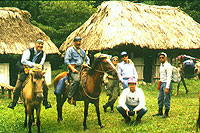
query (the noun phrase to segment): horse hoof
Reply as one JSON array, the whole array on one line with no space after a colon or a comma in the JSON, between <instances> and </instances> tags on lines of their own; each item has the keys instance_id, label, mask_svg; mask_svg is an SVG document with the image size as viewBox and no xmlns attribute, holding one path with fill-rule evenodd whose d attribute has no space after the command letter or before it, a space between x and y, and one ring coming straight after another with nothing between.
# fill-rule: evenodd
<instances>
[{"instance_id":1,"label":"horse hoof","mask_svg":"<svg viewBox=\"0 0 200 133\"><path fill-rule=\"evenodd\" d=\"M103 129L104 127L105 126L100 126L100 129Z\"/></svg>"},{"instance_id":2,"label":"horse hoof","mask_svg":"<svg viewBox=\"0 0 200 133\"><path fill-rule=\"evenodd\" d=\"M58 118L57 121L60 122L64 119L61 118Z\"/></svg>"},{"instance_id":3,"label":"horse hoof","mask_svg":"<svg viewBox=\"0 0 200 133\"><path fill-rule=\"evenodd\" d=\"M89 129L85 128L84 127L84 131L87 131Z\"/></svg>"},{"instance_id":4,"label":"horse hoof","mask_svg":"<svg viewBox=\"0 0 200 133\"><path fill-rule=\"evenodd\" d=\"M32 126L36 126L36 123L34 122L33 121Z\"/></svg>"}]
</instances>

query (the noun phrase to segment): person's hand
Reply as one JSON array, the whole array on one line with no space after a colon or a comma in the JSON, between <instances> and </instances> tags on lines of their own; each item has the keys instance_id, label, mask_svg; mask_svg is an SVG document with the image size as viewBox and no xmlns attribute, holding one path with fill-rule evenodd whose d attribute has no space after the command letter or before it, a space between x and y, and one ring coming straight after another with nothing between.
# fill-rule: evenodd
<instances>
[{"instance_id":1,"label":"person's hand","mask_svg":"<svg viewBox=\"0 0 200 133\"><path fill-rule=\"evenodd\" d=\"M88 67L88 64L83 63L81 66L84 67Z\"/></svg>"},{"instance_id":2,"label":"person's hand","mask_svg":"<svg viewBox=\"0 0 200 133\"><path fill-rule=\"evenodd\" d=\"M126 115L129 116L129 113L128 115L129 110L127 108L126 111Z\"/></svg>"},{"instance_id":3,"label":"person's hand","mask_svg":"<svg viewBox=\"0 0 200 133\"><path fill-rule=\"evenodd\" d=\"M72 73L78 73L78 69L77 71L74 67L72 70Z\"/></svg>"},{"instance_id":4,"label":"person's hand","mask_svg":"<svg viewBox=\"0 0 200 133\"><path fill-rule=\"evenodd\" d=\"M160 80L157 87L157 90L160 90L160 86L161 82Z\"/></svg>"},{"instance_id":5,"label":"person's hand","mask_svg":"<svg viewBox=\"0 0 200 133\"><path fill-rule=\"evenodd\" d=\"M37 68L42 69L42 65L38 64L34 64L36 65L33 67Z\"/></svg>"},{"instance_id":6,"label":"person's hand","mask_svg":"<svg viewBox=\"0 0 200 133\"><path fill-rule=\"evenodd\" d=\"M165 93L166 95L169 91L169 89L167 88L165 88Z\"/></svg>"},{"instance_id":7,"label":"person's hand","mask_svg":"<svg viewBox=\"0 0 200 133\"><path fill-rule=\"evenodd\" d=\"M129 64L133 64L133 63L131 59L127 59Z\"/></svg>"}]
</instances>

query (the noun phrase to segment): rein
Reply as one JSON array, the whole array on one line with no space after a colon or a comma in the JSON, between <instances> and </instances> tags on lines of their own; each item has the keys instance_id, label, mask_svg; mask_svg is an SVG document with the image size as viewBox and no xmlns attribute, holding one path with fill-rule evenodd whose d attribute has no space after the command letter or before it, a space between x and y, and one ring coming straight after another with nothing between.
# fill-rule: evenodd
<instances>
[{"instance_id":1,"label":"rein","mask_svg":"<svg viewBox=\"0 0 200 133\"><path fill-rule=\"evenodd\" d=\"M101 73L105 73L106 72L106 73L114 70L112 69L107 71L104 70L101 62L100 63L100 67L102 70L93 69L96 71ZM100 95L96 97L89 96L86 92L85 90L85 86L84 88L82 84L82 86L83 90L86 96L91 99L93 100L97 100L98 99ZM90 69L92 69L91 67Z\"/></svg>"}]
</instances>

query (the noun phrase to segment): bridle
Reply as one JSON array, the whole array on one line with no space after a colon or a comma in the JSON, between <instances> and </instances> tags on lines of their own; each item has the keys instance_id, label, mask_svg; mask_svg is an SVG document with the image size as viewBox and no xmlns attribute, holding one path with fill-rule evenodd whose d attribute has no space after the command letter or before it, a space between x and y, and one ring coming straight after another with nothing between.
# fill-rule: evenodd
<instances>
[{"instance_id":1,"label":"bridle","mask_svg":"<svg viewBox=\"0 0 200 133\"><path fill-rule=\"evenodd\" d=\"M111 70L106 71L103 69L103 65L101 61L99 64L100 66L100 70L96 69L93 69L96 71L102 73L102 74L107 73L111 71L114 71L113 67ZM85 90L85 87L82 86L84 92L87 97L93 100L97 100L98 99L100 95L97 97L95 97L89 96ZM92 69L91 67L90 69Z\"/></svg>"}]
</instances>

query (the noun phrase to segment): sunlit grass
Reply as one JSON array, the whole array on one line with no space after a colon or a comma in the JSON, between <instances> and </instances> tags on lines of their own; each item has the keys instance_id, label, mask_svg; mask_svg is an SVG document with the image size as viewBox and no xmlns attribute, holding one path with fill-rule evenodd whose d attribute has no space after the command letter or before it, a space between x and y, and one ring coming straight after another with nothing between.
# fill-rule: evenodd
<instances>
[{"instance_id":1,"label":"sunlit grass","mask_svg":"<svg viewBox=\"0 0 200 133\"><path fill-rule=\"evenodd\" d=\"M173 86L173 90L171 98L171 109L169 113L169 117L165 119L158 117L152 117L152 114L157 113L158 107L157 102L157 98L158 92L156 88L157 84L149 84L140 86L143 90L145 94L146 102L146 107L148 108L148 112L144 116L142 119L142 124L137 125L134 123L130 125L125 124L121 116L114 107L114 113L110 113L110 109L108 107L108 112L104 114L102 106L107 102L107 97L105 91L103 90L100 97L100 110L102 123L105 127L104 129L100 129L98 125L96 113L94 105L90 104L88 116L87 121L87 125L90 132L195 132L195 127L196 121L198 114L198 96L200 80L185 80L189 90L189 94L185 94L184 86L181 83L179 94L178 96L174 96L176 92L176 82ZM83 132L83 124L84 113L83 115L84 109L83 102L77 102L77 106L70 105L66 102L63 107L63 121L59 123L57 122L56 99L55 95L53 94L54 90L53 86L50 86L49 91L49 100L52 104L53 108L45 110L44 106L42 106L41 115L41 132L47 133L50 132L56 132L60 133L67 132ZM7 107L11 99L8 99L7 93L6 95L0 94L0 133L15 132L28 132L28 129L23 129L24 115L24 108L22 104L18 104L14 110L8 109ZM35 125L32 129L33 132L37 132L37 128ZM56 74L61 71L56 71L52 74L54 78ZM118 100L115 104L116 108Z\"/></svg>"}]
</instances>

